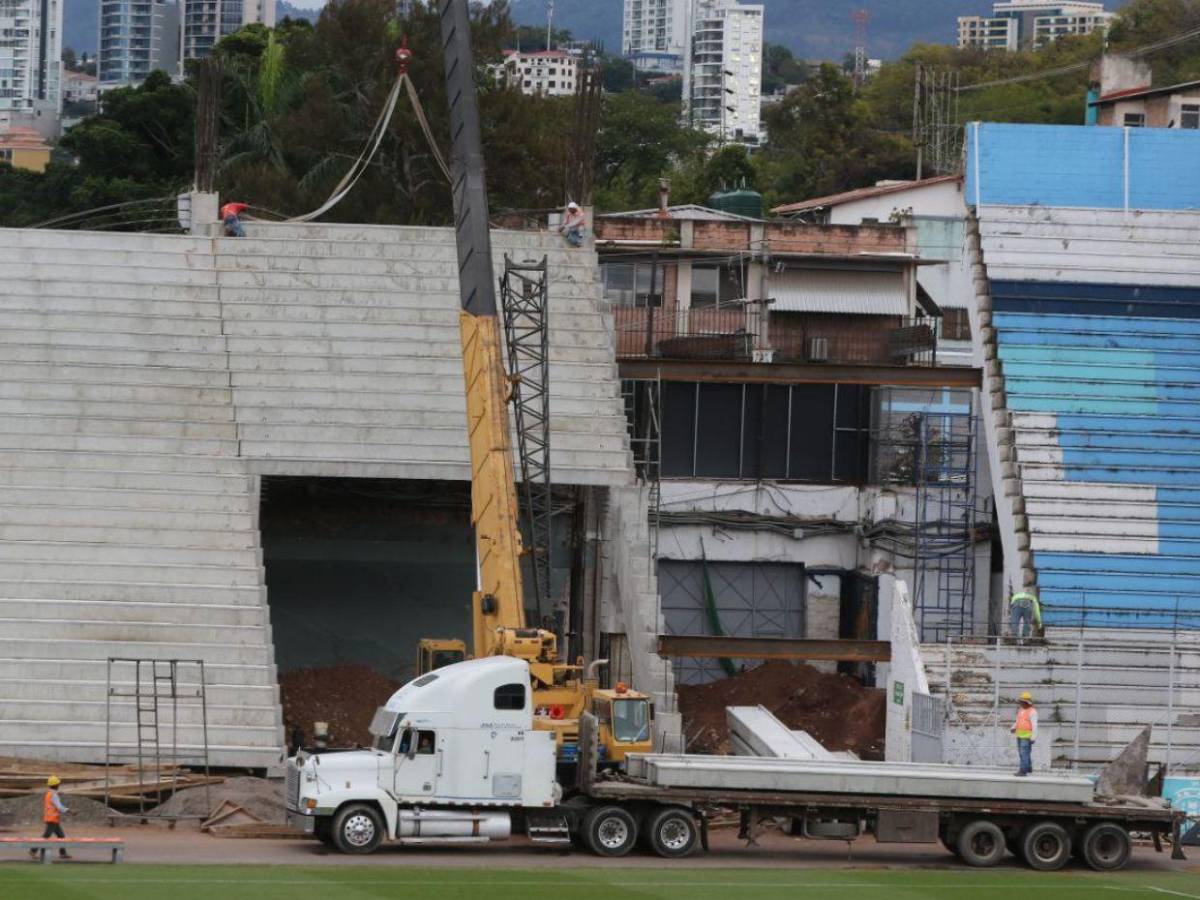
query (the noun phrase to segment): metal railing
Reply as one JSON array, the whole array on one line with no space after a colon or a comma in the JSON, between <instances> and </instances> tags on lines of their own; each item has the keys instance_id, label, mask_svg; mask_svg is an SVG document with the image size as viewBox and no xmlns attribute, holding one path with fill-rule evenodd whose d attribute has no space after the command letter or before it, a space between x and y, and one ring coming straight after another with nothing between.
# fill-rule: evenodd
<instances>
[{"instance_id":1,"label":"metal railing","mask_svg":"<svg viewBox=\"0 0 1200 900\"><path fill-rule=\"evenodd\" d=\"M662 358L667 359L750 360L753 356L755 340L746 306L740 304L735 306L682 309L651 307L614 307L618 359Z\"/></svg>"}]
</instances>

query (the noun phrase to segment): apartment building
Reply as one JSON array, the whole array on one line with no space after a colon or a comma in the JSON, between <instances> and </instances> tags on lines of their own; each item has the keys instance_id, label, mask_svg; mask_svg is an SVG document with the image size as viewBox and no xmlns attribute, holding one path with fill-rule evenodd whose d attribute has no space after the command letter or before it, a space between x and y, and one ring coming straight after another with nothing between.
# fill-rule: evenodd
<instances>
[{"instance_id":1,"label":"apartment building","mask_svg":"<svg viewBox=\"0 0 1200 900\"><path fill-rule=\"evenodd\" d=\"M763 4L741 4L733 0L697 0L694 7L684 75L683 96L685 121L725 140L757 144L763 134L760 123L763 25Z\"/></svg>"},{"instance_id":2,"label":"apartment building","mask_svg":"<svg viewBox=\"0 0 1200 900\"><path fill-rule=\"evenodd\" d=\"M576 89L580 58L561 50L533 51L505 50L503 62L492 68L498 81L517 86L523 93L550 96L574 95Z\"/></svg>"},{"instance_id":3,"label":"apartment building","mask_svg":"<svg viewBox=\"0 0 1200 900\"><path fill-rule=\"evenodd\" d=\"M625 0L623 10L622 53L640 71L676 73L682 70L687 38L687 28L690 0Z\"/></svg>"},{"instance_id":4,"label":"apartment building","mask_svg":"<svg viewBox=\"0 0 1200 900\"><path fill-rule=\"evenodd\" d=\"M97 62L98 87L100 91L117 87L139 85L152 71L161 70L173 75L179 71L180 25L180 5L172 0L101 0L99 7L99 42Z\"/></svg>"},{"instance_id":5,"label":"apartment building","mask_svg":"<svg viewBox=\"0 0 1200 900\"><path fill-rule=\"evenodd\" d=\"M63 9L62 0L0 0L0 130L15 127L32 127L45 137L56 136L60 108L61 40Z\"/></svg>"},{"instance_id":6,"label":"apartment building","mask_svg":"<svg viewBox=\"0 0 1200 900\"><path fill-rule=\"evenodd\" d=\"M276 19L276 9L275 0L183 0L182 49L182 60L205 58L221 38L238 30L245 25L255 23L274 26Z\"/></svg>"},{"instance_id":7,"label":"apartment building","mask_svg":"<svg viewBox=\"0 0 1200 900\"><path fill-rule=\"evenodd\" d=\"M1037 49L1065 35L1084 35L1107 27L1114 14L1105 10L1102 3L1079 0L1057 3L1044 0L1008 0L994 4L991 16L960 16L957 20L957 44L959 48L1001 49L1009 52L1025 49Z\"/></svg>"}]
</instances>

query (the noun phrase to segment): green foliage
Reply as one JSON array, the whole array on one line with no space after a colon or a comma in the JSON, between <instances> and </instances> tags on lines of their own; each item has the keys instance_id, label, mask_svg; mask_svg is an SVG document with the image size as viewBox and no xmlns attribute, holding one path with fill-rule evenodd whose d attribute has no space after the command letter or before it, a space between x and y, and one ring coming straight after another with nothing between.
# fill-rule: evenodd
<instances>
[{"instance_id":1,"label":"green foliage","mask_svg":"<svg viewBox=\"0 0 1200 900\"><path fill-rule=\"evenodd\" d=\"M680 126L680 110L677 105L661 103L640 91L604 96L602 106L602 121L597 143L597 177L596 204L600 209L611 210L649 207L655 203L659 178L671 174L673 166L685 166L701 157L710 139L706 134Z\"/></svg>"},{"instance_id":2,"label":"green foliage","mask_svg":"<svg viewBox=\"0 0 1200 900\"><path fill-rule=\"evenodd\" d=\"M628 61L620 57L606 56L601 63L601 78L604 91L611 93L617 93L630 90L635 86L635 71L633 65Z\"/></svg>"},{"instance_id":3,"label":"green foliage","mask_svg":"<svg viewBox=\"0 0 1200 900\"><path fill-rule=\"evenodd\" d=\"M1117 52L1133 49L1164 38L1200 27L1200 0L1134 0L1122 8L1109 33L1110 49ZM1200 38L1195 38L1146 56L1146 61L1150 63L1155 85L1167 85L1200 79Z\"/></svg>"},{"instance_id":4,"label":"green foliage","mask_svg":"<svg viewBox=\"0 0 1200 900\"><path fill-rule=\"evenodd\" d=\"M778 93L784 90L787 86L800 84L807 80L808 72L803 60L796 59L791 50L778 44L764 43L763 50L763 63L761 89L764 94Z\"/></svg>"}]
</instances>

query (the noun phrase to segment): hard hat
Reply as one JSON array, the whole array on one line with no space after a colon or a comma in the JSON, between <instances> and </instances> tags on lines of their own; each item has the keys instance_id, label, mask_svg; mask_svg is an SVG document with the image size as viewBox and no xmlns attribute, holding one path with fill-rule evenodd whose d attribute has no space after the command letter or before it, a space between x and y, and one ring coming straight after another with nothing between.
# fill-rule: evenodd
<instances>
[{"instance_id":1,"label":"hard hat","mask_svg":"<svg viewBox=\"0 0 1200 900\"><path fill-rule=\"evenodd\" d=\"M1033 703L1033 697L1029 690L1021 693L1019 697L1019 701Z\"/></svg>"},{"instance_id":2,"label":"hard hat","mask_svg":"<svg viewBox=\"0 0 1200 900\"><path fill-rule=\"evenodd\" d=\"M577 209L579 208L578 204L573 201L568 203L567 208L570 209Z\"/></svg>"},{"instance_id":3,"label":"hard hat","mask_svg":"<svg viewBox=\"0 0 1200 900\"><path fill-rule=\"evenodd\" d=\"M61 782L60 778L56 775L51 775L47 780L47 786L52 788L59 786Z\"/></svg>"}]
</instances>

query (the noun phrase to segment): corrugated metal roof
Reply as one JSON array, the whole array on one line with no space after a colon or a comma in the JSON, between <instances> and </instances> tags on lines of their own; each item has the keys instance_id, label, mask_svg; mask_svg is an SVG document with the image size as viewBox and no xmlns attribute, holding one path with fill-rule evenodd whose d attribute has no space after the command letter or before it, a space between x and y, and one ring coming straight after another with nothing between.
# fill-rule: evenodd
<instances>
[{"instance_id":1,"label":"corrugated metal roof","mask_svg":"<svg viewBox=\"0 0 1200 900\"><path fill-rule=\"evenodd\" d=\"M713 221L758 222L762 220L714 209L696 204L667 206L670 219L680 221ZM661 210L654 208L607 213L600 214L598 218L657 218Z\"/></svg>"},{"instance_id":2,"label":"corrugated metal roof","mask_svg":"<svg viewBox=\"0 0 1200 900\"><path fill-rule=\"evenodd\" d=\"M904 316L910 314L905 282L905 272L862 272L835 270L797 269L771 275L768 288L769 296L775 300L771 308L775 311L848 313Z\"/></svg>"},{"instance_id":3,"label":"corrugated metal roof","mask_svg":"<svg viewBox=\"0 0 1200 900\"><path fill-rule=\"evenodd\" d=\"M846 203L877 196L959 180L961 176L952 174L924 179L920 181L899 181L862 188L779 206L771 209L772 214L786 215L813 209L840 205Z\"/></svg>"}]
</instances>

